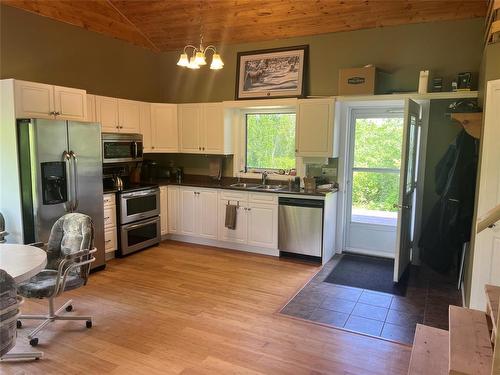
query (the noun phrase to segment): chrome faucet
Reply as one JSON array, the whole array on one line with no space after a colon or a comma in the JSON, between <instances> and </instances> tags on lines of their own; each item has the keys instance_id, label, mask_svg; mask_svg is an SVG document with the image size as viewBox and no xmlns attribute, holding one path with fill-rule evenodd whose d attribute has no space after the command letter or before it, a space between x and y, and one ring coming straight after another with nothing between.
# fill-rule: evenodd
<instances>
[{"instance_id":1,"label":"chrome faucet","mask_svg":"<svg viewBox=\"0 0 500 375\"><path fill-rule=\"evenodd\" d=\"M263 170L262 175L261 184L264 185L268 184L267 183L268 172L264 171Z\"/></svg>"}]
</instances>

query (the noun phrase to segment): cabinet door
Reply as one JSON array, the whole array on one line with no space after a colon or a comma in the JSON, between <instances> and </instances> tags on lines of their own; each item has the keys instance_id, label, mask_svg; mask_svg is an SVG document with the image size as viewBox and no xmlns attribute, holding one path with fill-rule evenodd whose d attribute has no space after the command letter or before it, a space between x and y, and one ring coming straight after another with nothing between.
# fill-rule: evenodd
<instances>
[{"instance_id":1,"label":"cabinet door","mask_svg":"<svg viewBox=\"0 0 500 375\"><path fill-rule=\"evenodd\" d=\"M296 155L306 157L333 157L333 134L334 118L333 120L334 103L334 99L307 99L298 101L298 105L296 131Z\"/></svg>"},{"instance_id":2,"label":"cabinet door","mask_svg":"<svg viewBox=\"0 0 500 375\"><path fill-rule=\"evenodd\" d=\"M15 102L16 118L37 118L54 119L54 103L53 86L51 85L15 80Z\"/></svg>"},{"instance_id":3,"label":"cabinet door","mask_svg":"<svg viewBox=\"0 0 500 375\"><path fill-rule=\"evenodd\" d=\"M185 235L189 235L193 236L197 234L196 222L197 220L196 216L197 212L196 206L197 198L197 192L192 188L180 188L180 216L180 233Z\"/></svg>"},{"instance_id":4,"label":"cabinet door","mask_svg":"<svg viewBox=\"0 0 500 375\"><path fill-rule=\"evenodd\" d=\"M226 228L225 225L225 217L226 207L228 200L220 200L219 205L219 240L224 241L242 244L247 244L247 212L246 210L247 206L247 202L239 202L239 209L237 209L236 226L234 230ZM235 200L230 200L229 202L232 204L237 204L238 202Z\"/></svg>"},{"instance_id":5,"label":"cabinet door","mask_svg":"<svg viewBox=\"0 0 500 375\"><path fill-rule=\"evenodd\" d=\"M151 124L153 141L152 147L154 152L178 152L179 150L178 134L177 111L177 105L173 104L151 104Z\"/></svg>"},{"instance_id":6,"label":"cabinet door","mask_svg":"<svg viewBox=\"0 0 500 375\"><path fill-rule=\"evenodd\" d=\"M248 219L248 244L254 246L277 249L278 229L278 205L273 205L250 203L247 211Z\"/></svg>"},{"instance_id":7,"label":"cabinet door","mask_svg":"<svg viewBox=\"0 0 500 375\"><path fill-rule=\"evenodd\" d=\"M161 235L165 235L168 234L168 190L166 186L164 186L160 188L160 213L161 231Z\"/></svg>"},{"instance_id":8,"label":"cabinet door","mask_svg":"<svg viewBox=\"0 0 500 375\"><path fill-rule=\"evenodd\" d=\"M202 152L209 154L224 154L224 145L225 140L224 127L223 108L222 103L208 103L202 105L203 109L202 126L200 126L200 135Z\"/></svg>"},{"instance_id":9,"label":"cabinet door","mask_svg":"<svg viewBox=\"0 0 500 375\"><path fill-rule=\"evenodd\" d=\"M140 133L140 102L130 100L118 99L118 123L120 128L120 132L129 133Z\"/></svg>"},{"instance_id":10,"label":"cabinet door","mask_svg":"<svg viewBox=\"0 0 500 375\"><path fill-rule=\"evenodd\" d=\"M153 145L152 141L153 137L152 133L151 116L151 104L143 102L145 103L140 103L140 132L143 136L143 152L147 153L149 152L153 152Z\"/></svg>"},{"instance_id":11,"label":"cabinet door","mask_svg":"<svg viewBox=\"0 0 500 375\"><path fill-rule=\"evenodd\" d=\"M96 114L97 122L101 123L102 127L102 132L119 132L118 111L118 99L109 97L96 96Z\"/></svg>"},{"instance_id":12,"label":"cabinet door","mask_svg":"<svg viewBox=\"0 0 500 375\"><path fill-rule=\"evenodd\" d=\"M95 95L89 94L86 95L87 101L87 115L85 119L85 121L90 122L97 122L96 115L95 99Z\"/></svg>"},{"instance_id":13,"label":"cabinet door","mask_svg":"<svg viewBox=\"0 0 500 375\"><path fill-rule=\"evenodd\" d=\"M180 151L186 153L201 153L200 131L201 117L201 105L197 104L183 104L178 107L179 113Z\"/></svg>"},{"instance_id":14,"label":"cabinet door","mask_svg":"<svg viewBox=\"0 0 500 375\"><path fill-rule=\"evenodd\" d=\"M58 86L54 86L54 102L57 119L63 119L79 121L85 121L87 114L87 104L86 91L84 90L64 87Z\"/></svg>"},{"instance_id":15,"label":"cabinet door","mask_svg":"<svg viewBox=\"0 0 500 375\"><path fill-rule=\"evenodd\" d=\"M178 225L179 221L179 187L173 186L168 186L167 192L168 192L168 212L167 216L168 228L168 233L178 233L179 231Z\"/></svg>"},{"instance_id":16,"label":"cabinet door","mask_svg":"<svg viewBox=\"0 0 500 375\"><path fill-rule=\"evenodd\" d=\"M196 198L197 202L197 210L196 214L198 221L198 226L197 231L199 236L212 239L217 239L217 225L218 195L217 190L213 189L211 190L200 190Z\"/></svg>"}]
</instances>

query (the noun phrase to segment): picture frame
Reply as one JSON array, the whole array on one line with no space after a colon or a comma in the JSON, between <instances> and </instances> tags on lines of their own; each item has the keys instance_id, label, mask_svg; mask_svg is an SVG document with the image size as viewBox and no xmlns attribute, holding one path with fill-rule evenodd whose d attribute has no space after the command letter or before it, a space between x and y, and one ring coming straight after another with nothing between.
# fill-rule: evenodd
<instances>
[{"instance_id":1,"label":"picture frame","mask_svg":"<svg viewBox=\"0 0 500 375\"><path fill-rule=\"evenodd\" d=\"M305 77L308 61L309 45L296 46L252 51L238 52L237 58L235 100L250 99L273 98L305 97Z\"/></svg>"}]
</instances>

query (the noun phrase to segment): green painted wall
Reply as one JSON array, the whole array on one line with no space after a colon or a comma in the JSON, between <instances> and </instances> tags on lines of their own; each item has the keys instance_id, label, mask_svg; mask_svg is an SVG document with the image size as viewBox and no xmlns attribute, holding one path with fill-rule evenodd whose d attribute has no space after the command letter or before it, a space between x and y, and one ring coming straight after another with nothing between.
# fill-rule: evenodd
<instances>
[{"instance_id":1,"label":"green painted wall","mask_svg":"<svg viewBox=\"0 0 500 375\"><path fill-rule=\"evenodd\" d=\"M348 67L359 67L369 64L373 64L383 70L393 74L388 84L392 90L405 91L415 91L418 84L419 71L423 69L431 69L431 75L445 77L445 90L449 90L453 78L461 71L478 72L482 53L481 44L483 29L483 19L418 24L380 28L264 42L223 46L220 52L226 66L220 71L212 71L206 68L195 71L177 67L176 64L180 51L171 52L162 54L164 100L171 102L220 101L234 99L236 70L236 52L306 44L310 46L308 77L308 95L337 95L338 69Z\"/></svg>"},{"instance_id":2,"label":"green painted wall","mask_svg":"<svg viewBox=\"0 0 500 375\"><path fill-rule=\"evenodd\" d=\"M140 47L70 25L6 6L0 6L0 78L13 78L86 89L89 93L147 101L162 101L162 88L158 78L162 72L160 55Z\"/></svg>"}]
</instances>

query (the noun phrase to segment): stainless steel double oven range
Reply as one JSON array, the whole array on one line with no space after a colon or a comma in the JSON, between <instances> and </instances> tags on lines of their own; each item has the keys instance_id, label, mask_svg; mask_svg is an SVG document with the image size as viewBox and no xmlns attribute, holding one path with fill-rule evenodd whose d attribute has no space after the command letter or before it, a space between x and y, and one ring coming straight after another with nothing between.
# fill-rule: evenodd
<instances>
[{"instance_id":1,"label":"stainless steel double oven range","mask_svg":"<svg viewBox=\"0 0 500 375\"><path fill-rule=\"evenodd\" d=\"M123 256L159 243L161 239L160 218L160 191L158 185L146 184L136 184L130 183L128 172L134 164L142 161L142 134L128 134L102 133L103 177L109 181L116 181L117 176L123 180L123 189L117 192L117 220L119 229L118 238L118 255ZM104 186L108 185L105 180Z\"/></svg>"}]
</instances>

